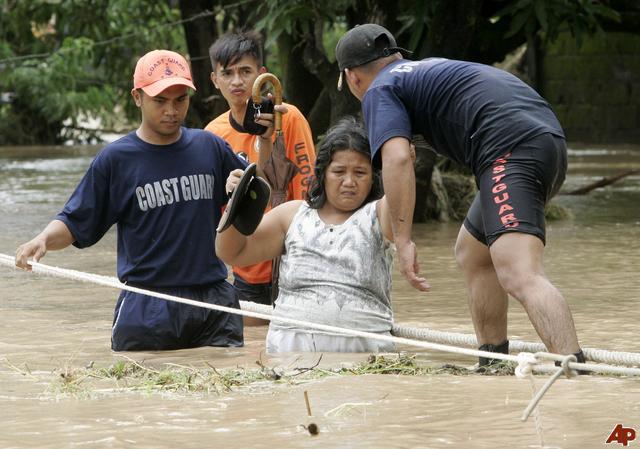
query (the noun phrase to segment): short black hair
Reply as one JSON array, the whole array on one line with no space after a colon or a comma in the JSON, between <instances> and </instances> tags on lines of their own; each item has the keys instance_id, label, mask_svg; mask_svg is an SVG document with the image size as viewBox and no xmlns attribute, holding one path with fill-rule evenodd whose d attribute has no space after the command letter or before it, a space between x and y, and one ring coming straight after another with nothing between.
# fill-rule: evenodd
<instances>
[{"instance_id":1,"label":"short black hair","mask_svg":"<svg viewBox=\"0 0 640 449\"><path fill-rule=\"evenodd\" d=\"M246 55L252 56L256 60L259 67L263 65L263 44L261 35L254 31L238 31L226 33L213 43L209 49L209 55L214 72L218 63L224 68L233 64Z\"/></svg>"},{"instance_id":2,"label":"short black hair","mask_svg":"<svg viewBox=\"0 0 640 449\"><path fill-rule=\"evenodd\" d=\"M307 196L307 201L312 209L319 209L326 203L326 195L324 184L326 170L332 160L333 154L339 151L352 150L362 153L371 158L371 151L366 131L363 124L351 116L346 116L328 130L319 145L315 163L314 174ZM372 165L373 181L371 190L363 204L382 198L383 192L380 170Z\"/></svg>"}]
</instances>

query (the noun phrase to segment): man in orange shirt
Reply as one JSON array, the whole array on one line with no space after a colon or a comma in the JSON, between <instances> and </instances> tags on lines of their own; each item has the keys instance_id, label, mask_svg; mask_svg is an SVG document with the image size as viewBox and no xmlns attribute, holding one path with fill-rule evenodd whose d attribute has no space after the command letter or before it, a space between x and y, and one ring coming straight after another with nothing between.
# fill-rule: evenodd
<instances>
[{"instance_id":1,"label":"man in orange shirt","mask_svg":"<svg viewBox=\"0 0 640 449\"><path fill-rule=\"evenodd\" d=\"M211 80L227 101L230 109L210 122L205 129L225 139L236 153L240 153L253 163L258 160L258 140L264 137L247 133L243 127L247 102L251 95L253 84L257 77L267 71L263 64L262 41L258 33L250 31L240 33L236 32L228 33L219 38L209 49L212 66ZM287 200L304 199L313 173L313 165L315 161L315 151L310 126L300 111L293 105L284 103L288 111L282 118L282 128L285 141L286 157L298 166L298 172L289 184ZM244 267L233 267L234 285L238 299L271 305L271 283L272 261ZM244 317L244 325L268 324L263 320Z\"/></svg>"}]
</instances>

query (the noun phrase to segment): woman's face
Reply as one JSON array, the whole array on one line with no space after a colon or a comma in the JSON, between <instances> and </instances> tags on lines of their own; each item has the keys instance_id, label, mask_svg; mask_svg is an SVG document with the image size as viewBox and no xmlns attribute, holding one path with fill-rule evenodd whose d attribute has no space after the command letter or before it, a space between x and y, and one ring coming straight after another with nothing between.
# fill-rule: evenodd
<instances>
[{"instance_id":1,"label":"woman's face","mask_svg":"<svg viewBox=\"0 0 640 449\"><path fill-rule=\"evenodd\" d=\"M373 184L373 172L370 159L366 154L353 150L339 150L332 155L332 159L325 172L324 187L328 205L342 212L352 211L360 207L369 195Z\"/></svg>"}]
</instances>

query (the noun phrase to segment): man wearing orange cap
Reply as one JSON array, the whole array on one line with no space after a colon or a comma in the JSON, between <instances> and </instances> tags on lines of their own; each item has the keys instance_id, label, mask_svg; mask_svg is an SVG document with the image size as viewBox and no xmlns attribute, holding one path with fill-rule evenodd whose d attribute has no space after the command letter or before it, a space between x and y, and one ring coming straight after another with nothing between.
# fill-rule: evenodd
<instances>
[{"instance_id":1,"label":"man wearing orange cap","mask_svg":"<svg viewBox=\"0 0 640 449\"><path fill-rule=\"evenodd\" d=\"M232 287L227 281L227 269L214 252L215 231L221 216L221 209L227 200L225 184L231 170L246 168L246 162L237 156L222 139L206 131L181 127L189 106L189 89L195 89L187 61L176 52L155 49L138 60L134 75L134 86L131 93L142 119L139 128L105 147L96 157L63 209L40 234L16 250L16 266L29 270L27 259L40 260L48 250L60 250L72 244L79 248L89 247L98 241L113 224L117 224L118 253L117 271L120 282L146 289L228 307L240 308ZM117 300L112 331L112 349L116 351L177 349L204 346L241 346L243 342L242 320L240 316L163 300L123 290ZM272 115L263 114L260 122L272 131ZM267 159L271 149L270 139L266 139L263 153Z\"/></svg>"}]
</instances>

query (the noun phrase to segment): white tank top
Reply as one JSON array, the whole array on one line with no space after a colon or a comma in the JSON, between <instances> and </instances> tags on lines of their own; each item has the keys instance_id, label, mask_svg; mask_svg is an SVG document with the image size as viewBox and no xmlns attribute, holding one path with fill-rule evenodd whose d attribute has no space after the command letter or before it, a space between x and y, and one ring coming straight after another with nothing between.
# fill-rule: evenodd
<instances>
[{"instance_id":1,"label":"white tank top","mask_svg":"<svg viewBox=\"0 0 640 449\"><path fill-rule=\"evenodd\" d=\"M391 287L391 275L394 247L382 234L376 211L376 201L366 204L340 225L328 225L321 220L316 209L311 209L306 202L301 204L292 221L285 238L285 253L281 258L278 298L275 303L274 315L369 332L388 332L392 329L393 319L390 295ZM271 321L270 328L319 333L324 332L283 323Z\"/></svg>"}]
</instances>

